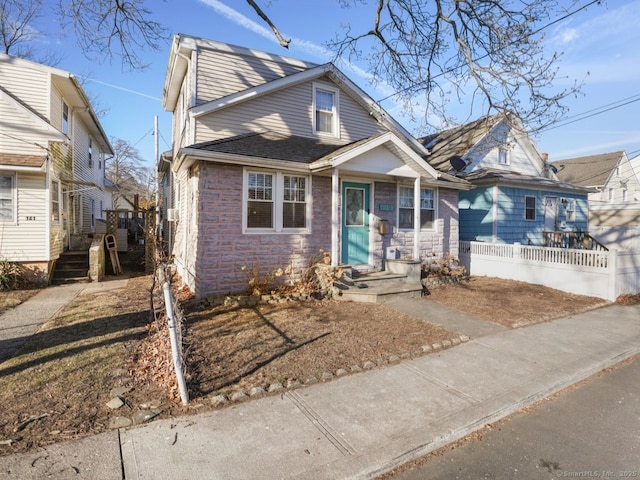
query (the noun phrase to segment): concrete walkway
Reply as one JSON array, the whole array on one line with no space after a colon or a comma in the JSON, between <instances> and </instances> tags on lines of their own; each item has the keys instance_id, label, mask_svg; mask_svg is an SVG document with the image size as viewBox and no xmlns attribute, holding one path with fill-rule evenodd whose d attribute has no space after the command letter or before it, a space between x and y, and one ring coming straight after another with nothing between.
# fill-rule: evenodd
<instances>
[{"instance_id":1,"label":"concrete walkway","mask_svg":"<svg viewBox=\"0 0 640 480\"><path fill-rule=\"evenodd\" d=\"M640 352L640 306L613 305L571 317L515 330L501 330L474 337L471 341L443 351L373 370L196 415L152 422L146 425L110 432L81 440L53 445L28 454L0 457L0 478L186 479L326 479L369 478L436 449ZM453 315L451 312L433 310L425 315ZM476 323L472 320L457 318L457 322Z\"/></svg>"}]
</instances>

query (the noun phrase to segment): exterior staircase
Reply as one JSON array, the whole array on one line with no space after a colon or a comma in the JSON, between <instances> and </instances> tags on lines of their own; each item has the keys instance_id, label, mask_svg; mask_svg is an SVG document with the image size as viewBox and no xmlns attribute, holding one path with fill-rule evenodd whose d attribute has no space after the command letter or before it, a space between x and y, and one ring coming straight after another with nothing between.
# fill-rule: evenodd
<instances>
[{"instance_id":1,"label":"exterior staircase","mask_svg":"<svg viewBox=\"0 0 640 480\"><path fill-rule=\"evenodd\" d=\"M386 271L375 271L367 272L359 271L349 266L344 266L344 275L334 283L334 298L339 300L378 303L382 303L400 298L420 298L422 294L422 285L420 281L420 262L397 260L399 261L386 261Z\"/></svg>"},{"instance_id":2,"label":"exterior staircase","mask_svg":"<svg viewBox=\"0 0 640 480\"><path fill-rule=\"evenodd\" d=\"M78 283L87 283L90 281L89 272L89 250L70 250L62 253L56 263L52 283L55 284Z\"/></svg>"}]
</instances>

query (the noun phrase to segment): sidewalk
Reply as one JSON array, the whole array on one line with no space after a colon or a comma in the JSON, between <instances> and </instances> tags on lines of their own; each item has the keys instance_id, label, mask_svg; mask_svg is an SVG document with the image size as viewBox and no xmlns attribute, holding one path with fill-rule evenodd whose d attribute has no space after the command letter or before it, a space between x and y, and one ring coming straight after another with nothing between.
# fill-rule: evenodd
<instances>
[{"instance_id":1,"label":"sidewalk","mask_svg":"<svg viewBox=\"0 0 640 480\"><path fill-rule=\"evenodd\" d=\"M0 478L191 479L326 479L371 478L396 466L423 455L640 352L640 306L614 305L567 318L520 329L488 332L456 347L386 367L318 384L196 415L158 421L77 441L53 445L28 454L0 457ZM433 322L447 324L429 313Z\"/></svg>"}]
</instances>

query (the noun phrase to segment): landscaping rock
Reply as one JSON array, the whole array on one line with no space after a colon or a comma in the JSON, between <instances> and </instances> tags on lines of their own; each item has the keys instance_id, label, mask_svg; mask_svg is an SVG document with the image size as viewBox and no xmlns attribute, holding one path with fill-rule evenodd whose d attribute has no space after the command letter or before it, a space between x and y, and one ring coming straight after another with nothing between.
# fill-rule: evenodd
<instances>
[{"instance_id":1,"label":"landscaping rock","mask_svg":"<svg viewBox=\"0 0 640 480\"><path fill-rule=\"evenodd\" d=\"M243 391L238 391L233 393L232 393L230 397L228 398L232 401L240 401L248 397L246 393Z\"/></svg>"},{"instance_id":2,"label":"landscaping rock","mask_svg":"<svg viewBox=\"0 0 640 480\"><path fill-rule=\"evenodd\" d=\"M307 384L312 384L318 382L318 378L312 375L312 376L307 377L307 378L304 383Z\"/></svg>"},{"instance_id":3,"label":"landscaping rock","mask_svg":"<svg viewBox=\"0 0 640 480\"><path fill-rule=\"evenodd\" d=\"M338 377L346 375L348 373L347 370L341 368L336 371L336 376Z\"/></svg>"},{"instance_id":4,"label":"landscaping rock","mask_svg":"<svg viewBox=\"0 0 640 480\"><path fill-rule=\"evenodd\" d=\"M268 392L273 392L281 390L284 388L282 384L280 383L272 383L274 384L270 384L268 388Z\"/></svg>"},{"instance_id":5,"label":"landscaping rock","mask_svg":"<svg viewBox=\"0 0 640 480\"><path fill-rule=\"evenodd\" d=\"M286 385L287 388L293 388L297 386L301 385L301 383L299 380L295 379L288 379Z\"/></svg>"},{"instance_id":6,"label":"landscaping rock","mask_svg":"<svg viewBox=\"0 0 640 480\"><path fill-rule=\"evenodd\" d=\"M218 406L226 404L229 400L228 399L225 395L219 394L212 397L211 402L213 406Z\"/></svg>"},{"instance_id":7,"label":"landscaping rock","mask_svg":"<svg viewBox=\"0 0 640 480\"><path fill-rule=\"evenodd\" d=\"M394 362L398 362L400 359L400 357L396 355L392 355L389 357L389 361L390 363Z\"/></svg>"},{"instance_id":8,"label":"landscaping rock","mask_svg":"<svg viewBox=\"0 0 640 480\"><path fill-rule=\"evenodd\" d=\"M351 372L361 372L363 368L358 365L354 365L350 367Z\"/></svg>"},{"instance_id":9,"label":"landscaping rock","mask_svg":"<svg viewBox=\"0 0 640 480\"><path fill-rule=\"evenodd\" d=\"M149 421L157 416L161 413L161 410L141 410L134 413L132 417L132 420L135 425L138 425Z\"/></svg>"},{"instance_id":10,"label":"landscaping rock","mask_svg":"<svg viewBox=\"0 0 640 480\"><path fill-rule=\"evenodd\" d=\"M423 353L427 353L431 351L432 349L431 345L426 345L422 346L422 351Z\"/></svg>"},{"instance_id":11,"label":"landscaping rock","mask_svg":"<svg viewBox=\"0 0 640 480\"><path fill-rule=\"evenodd\" d=\"M153 409L157 409L161 407L162 403L160 399L155 399L141 404L140 403L139 407L144 410Z\"/></svg>"},{"instance_id":12,"label":"landscaping rock","mask_svg":"<svg viewBox=\"0 0 640 480\"><path fill-rule=\"evenodd\" d=\"M132 388L125 386L121 386L123 387L118 387L111 389L110 393L110 397L122 397L128 393L131 392Z\"/></svg>"},{"instance_id":13,"label":"landscaping rock","mask_svg":"<svg viewBox=\"0 0 640 480\"><path fill-rule=\"evenodd\" d=\"M432 344L432 349L435 350L440 350L442 348L442 344L440 343L436 343Z\"/></svg>"},{"instance_id":14,"label":"landscaping rock","mask_svg":"<svg viewBox=\"0 0 640 480\"><path fill-rule=\"evenodd\" d=\"M109 408L113 410L120 408L124 405L124 401L119 397L114 397L106 404L108 408Z\"/></svg>"},{"instance_id":15,"label":"landscaping rock","mask_svg":"<svg viewBox=\"0 0 640 480\"><path fill-rule=\"evenodd\" d=\"M264 388L258 386L250 389L249 394L249 396L253 397L264 394L265 392Z\"/></svg>"},{"instance_id":16,"label":"landscaping rock","mask_svg":"<svg viewBox=\"0 0 640 480\"><path fill-rule=\"evenodd\" d=\"M465 335L461 335L460 338L461 342L463 342L464 343L469 341L470 339L469 337Z\"/></svg>"},{"instance_id":17,"label":"landscaping rock","mask_svg":"<svg viewBox=\"0 0 640 480\"><path fill-rule=\"evenodd\" d=\"M109 421L108 428L111 429L115 429L124 428L128 427L132 425L132 420L126 417L125 417L115 416L117 417L112 417Z\"/></svg>"},{"instance_id":18,"label":"landscaping rock","mask_svg":"<svg viewBox=\"0 0 640 480\"><path fill-rule=\"evenodd\" d=\"M374 362L368 361L364 363L363 368L366 370L371 369L376 367L376 365Z\"/></svg>"},{"instance_id":19,"label":"landscaping rock","mask_svg":"<svg viewBox=\"0 0 640 480\"><path fill-rule=\"evenodd\" d=\"M321 376L321 380L324 381L331 380L334 376L331 372L327 371L324 371Z\"/></svg>"}]
</instances>

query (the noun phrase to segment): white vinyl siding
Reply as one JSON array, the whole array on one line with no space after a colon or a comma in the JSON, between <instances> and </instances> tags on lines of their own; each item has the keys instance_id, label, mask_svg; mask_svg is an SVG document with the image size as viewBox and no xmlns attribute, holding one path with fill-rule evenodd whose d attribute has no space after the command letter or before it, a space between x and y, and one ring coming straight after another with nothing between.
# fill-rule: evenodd
<instances>
[{"instance_id":1,"label":"white vinyl siding","mask_svg":"<svg viewBox=\"0 0 640 480\"><path fill-rule=\"evenodd\" d=\"M197 105L213 100L283 77L302 71L304 68L279 62L266 60L261 58L247 57L202 49L198 51L197 74Z\"/></svg>"},{"instance_id":2,"label":"white vinyl siding","mask_svg":"<svg viewBox=\"0 0 640 480\"><path fill-rule=\"evenodd\" d=\"M15 180L17 189L16 194L16 218L14 222L2 224L2 241L0 245L0 255L13 261L41 261L50 259L48 248L49 243L46 237L47 227L50 217L48 196L50 191L46 187L44 174L35 174L17 173Z\"/></svg>"},{"instance_id":3,"label":"white vinyl siding","mask_svg":"<svg viewBox=\"0 0 640 480\"><path fill-rule=\"evenodd\" d=\"M196 127L196 143L219 139L251 132L261 129L304 137L317 138L312 126L313 104L313 82L307 82L302 84L233 106L199 118ZM340 143L349 143L382 132L383 128L365 110L346 94L340 94ZM335 88L333 83L315 82L319 85L324 85Z\"/></svg>"},{"instance_id":4,"label":"white vinyl siding","mask_svg":"<svg viewBox=\"0 0 640 480\"><path fill-rule=\"evenodd\" d=\"M24 111L18 110L15 106L0 99L0 119L12 119L12 123L4 122L1 127L2 135L0 135L0 151L4 153L10 153L30 155L46 155L45 149L38 147L38 145L47 146L47 139L42 132L41 128L35 120L27 115Z\"/></svg>"},{"instance_id":5,"label":"white vinyl siding","mask_svg":"<svg viewBox=\"0 0 640 480\"><path fill-rule=\"evenodd\" d=\"M2 86L13 95L33 109L41 116L45 118L49 118L49 95L50 83L48 74L33 68L29 68L26 64L16 62L0 61L0 77L2 80Z\"/></svg>"}]
</instances>

